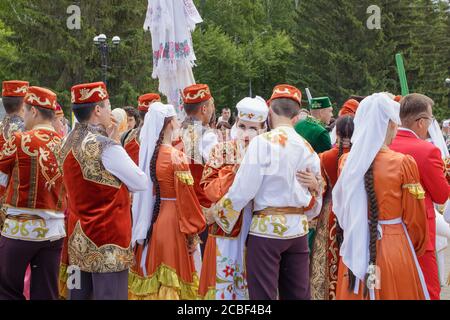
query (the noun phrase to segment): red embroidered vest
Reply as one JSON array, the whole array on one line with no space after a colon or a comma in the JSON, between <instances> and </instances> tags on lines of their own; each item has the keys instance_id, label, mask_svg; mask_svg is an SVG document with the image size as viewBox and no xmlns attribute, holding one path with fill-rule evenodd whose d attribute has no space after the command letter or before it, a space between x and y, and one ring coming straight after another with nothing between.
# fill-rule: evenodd
<instances>
[{"instance_id":1,"label":"red embroidered vest","mask_svg":"<svg viewBox=\"0 0 450 320\"><path fill-rule=\"evenodd\" d=\"M79 266L82 271L96 273L105 273L118 272L128 269L134 259L131 246L131 220L129 190L123 183L105 169L102 163L102 152L109 146L115 143L104 135L100 129L91 125L77 124L64 143L62 153L64 180L68 195L68 252L70 264Z\"/></svg>"}]
</instances>

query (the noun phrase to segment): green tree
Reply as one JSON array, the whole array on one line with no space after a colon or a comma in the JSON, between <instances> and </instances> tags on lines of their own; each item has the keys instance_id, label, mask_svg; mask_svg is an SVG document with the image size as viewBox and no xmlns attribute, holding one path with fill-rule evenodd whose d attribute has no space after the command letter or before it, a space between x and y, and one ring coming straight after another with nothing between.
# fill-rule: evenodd
<instances>
[{"instance_id":1,"label":"green tree","mask_svg":"<svg viewBox=\"0 0 450 320\"><path fill-rule=\"evenodd\" d=\"M396 52L403 53L410 91L428 95L436 102L435 113L438 118L442 119L450 115L448 95L448 89L444 85L444 81L447 76L450 67L449 52L450 40L448 36L449 6L446 1L420 0L391 0L386 2L384 9L387 14L392 18L391 23L387 25L384 31L396 43Z\"/></svg>"},{"instance_id":2,"label":"green tree","mask_svg":"<svg viewBox=\"0 0 450 320\"><path fill-rule=\"evenodd\" d=\"M394 82L386 76L390 72L394 72L393 58L394 54L394 46L391 40L384 35L382 30L375 29L371 30L367 28L366 23L368 16L366 12L369 5L377 1L360 1L356 4L350 0L329 1L319 0L315 1L302 1L298 8L296 22L296 30L294 31L295 57L290 80L301 88L310 87L314 96L329 95L339 106L352 94L359 94L364 95L376 91L388 90Z\"/></svg>"},{"instance_id":3,"label":"green tree","mask_svg":"<svg viewBox=\"0 0 450 320\"><path fill-rule=\"evenodd\" d=\"M244 79L235 76L245 71L245 65L243 62L243 52L234 42L231 38L222 31L220 27L212 26L196 30L193 36L197 59L197 66L194 70L197 82L209 84L217 105L232 101L236 99L236 92L240 92L245 85Z\"/></svg>"},{"instance_id":4,"label":"green tree","mask_svg":"<svg viewBox=\"0 0 450 320\"><path fill-rule=\"evenodd\" d=\"M449 69L449 40L448 36L449 6L447 2L428 0L412 0L360 1L344 0L332 1L318 0L316 1L302 1L297 9L296 28L293 32L293 42L295 46L295 56L290 81L301 87L311 87L314 95L329 95L339 106L352 94L365 95L381 91L389 91L395 94L401 93L395 62L395 53L402 53L405 60L410 91L427 94L436 101L435 113L441 119L449 115L448 89L442 84ZM366 24L368 18L367 9L370 5L377 5L381 10L381 29L369 30Z\"/></svg>"},{"instance_id":5,"label":"green tree","mask_svg":"<svg viewBox=\"0 0 450 320\"><path fill-rule=\"evenodd\" d=\"M226 106L232 107L241 99L251 93L267 99L276 83L291 83L301 88L310 87L314 96L329 95L339 107L351 94L365 95L378 91L389 91L398 94L400 90L394 56L398 51L404 55L408 78L411 91L425 93L436 101L435 113L441 119L449 116L449 89L443 85L444 79L450 75L449 49L450 13L448 2L431 0L316 0L312 1L280 0L195 0L204 21L192 36L198 60L194 72L197 81L207 83L211 86L219 108ZM28 80L34 85L46 86L56 91L67 112L70 105L70 87L75 83L97 81L103 79L99 52L91 39L102 32L110 37L117 35L122 39L121 45L109 54L108 85L113 106L135 105L137 96L143 93L157 90L158 82L151 78L152 68L151 36L142 29L146 11L146 1L138 0L61 0L57 1L37 0L2 0L0 4L0 78L19 78ZM376 4L382 9L381 29L369 30L366 25L368 6ZM69 30L66 25L68 5L81 6L81 30Z\"/></svg>"},{"instance_id":6,"label":"green tree","mask_svg":"<svg viewBox=\"0 0 450 320\"><path fill-rule=\"evenodd\" d=\"M69 16L65 10L75 2L68 0L53 1L37 0L1 1L0 18L15 32L10 41L18 48L19 54L13 66L13 73L16 77L30 80L31 84L49 87L58 92L58 98L67 111L70 104L70 89L72 85L82 82L99 81L103 79L99 52L93 44L93 36L104 33L111 37L118 34L122 39L122 43L117 49L111 52L109 57L108 86L113 106L118 107L128 104L135 105L139 94L157 90L157 82L151 79L152 65L150 35L142 29L147 4L139 0L124 1L112 0L95 1L91 0L75 1L81 7L81 30L69 30L65 22Z\"/></svg>"},{"instance_id":7,"label":"green tree","mask_svg":"<svg viewBox=\"0 0 450 320\"><path fill-rule=\"evenodd\" d=\"M293 46L289 34L295 12L294 1L244 0L228 0L224 1L197 1L204 22L194 36L194 44L198 59L198 68L193 69L197 80L206 82L212 87L218 89L214 92L218 107L234 107L237 102L248 95L259 95L265 98L269 98L274 85L286 81L289 64L293 50ZM216 69L217 65L229 65L228 69ZM210 32L215 33L220 32L221 36L215 37L208 36ZM204 74L210 74L215 71L215 78L206 78ZM227 40L225 45L223 35ZM230 83L223 80L230 79ZM224 44L227 49L223 49Z\"/></svg>"},{"instance_id":8,"label":"green tree","mask_svg":"<svg viewBox=\"0 0 450 320\"><path fill-rule=\"evenodd\" d=\"M10 74L11 70L11 65L16 61L17 57L17 50L15 46L11 43L9 39L12 35L12 31L8 28L7 29L5 25L0 19L0 79L7 78Z\"/></svg>"}]
</instances>

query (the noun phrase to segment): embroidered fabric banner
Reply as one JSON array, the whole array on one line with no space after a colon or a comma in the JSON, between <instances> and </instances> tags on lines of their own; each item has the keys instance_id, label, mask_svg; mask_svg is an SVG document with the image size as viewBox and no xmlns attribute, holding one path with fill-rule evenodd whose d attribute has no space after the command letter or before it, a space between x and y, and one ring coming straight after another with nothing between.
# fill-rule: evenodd
<instances>
[{"instance_id":1,"label":"embroidered fabric banner","mask_svg":"<svg viewBox=\"0 0 450 320\"><path fill-rule=\"evenodd\" d=\"M151 32L153 53L153 72L152 77L159 80L159 91L167 97L169 103L175 106L179 114L182 110L181 90L190 85L195 84L195 80L192 69L195 65L196 58L193 47L191 32L195 30L195 26L203 21L196 8L192 0L148 0L148 5L147 14L144 25L144 29Z\"/></svg>"}]
</instances>

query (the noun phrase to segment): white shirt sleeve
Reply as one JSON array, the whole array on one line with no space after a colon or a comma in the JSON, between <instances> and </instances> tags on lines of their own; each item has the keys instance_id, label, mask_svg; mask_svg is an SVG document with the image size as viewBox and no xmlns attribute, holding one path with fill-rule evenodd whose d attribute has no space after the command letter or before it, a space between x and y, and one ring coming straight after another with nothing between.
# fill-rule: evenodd
<instances>
[{"instance_id":1,"label":"white shirt sleeve","mask_svg":"<svg viewBox=\"0 0 450 320\"><path fill-rule=\"evenodd\" d=\"M218 144L218 138L216 134L211 130L209 130L203 135L202 142L201 150L202 156L205 162L208 162L209 160L210 153L214 147Z\"/></svg>"},{"instance_id":2,"label":"white shirt sleeve","mask_svg":"<svg viewBox=\"0 0 450 320\"><path fill-rule=\"evenodd\" d=\"M144 172L136 165L128 155L123 147L118 145L114 145L105 149L102 154L102 162L106 169L108 171L124 183L128 187L129 191L133 192L144 191L148 188L148 179Z\"/></svg>"},{"instance_id":3,"label":"white shirt sleeve","mask_svg":"<svg viewBox=\"0 0 450 320\"><path fill-rule=\"evenodd\" d=\"M217 223L225 232L230 233L234 227L238 220L242 210L249 202L255 198L263 182L265 170L261 166L259 159L264 159L268 156L262 153L265 145L262 139L256 138L251 141L251 142L240 166L229 192L218 202L215 208L218 209L214 216ZM220 217L218 214L219 210L221 213Z\"/></svg>"}]
</instances>

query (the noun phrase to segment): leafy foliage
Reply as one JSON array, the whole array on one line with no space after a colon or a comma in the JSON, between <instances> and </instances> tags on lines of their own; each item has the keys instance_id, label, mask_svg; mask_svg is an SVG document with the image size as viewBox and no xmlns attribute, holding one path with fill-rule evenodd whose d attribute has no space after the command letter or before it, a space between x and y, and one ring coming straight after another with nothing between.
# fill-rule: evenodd
<instances>
[{"instance_id":1,"label":"leafy foliage","mask_svg":"<svg viewBox=\"0 0 450 320\"><path fill-rule=\"evenodd\" d=\"M310 87L314 96L329 95L337 108L352 94L366 95L378 91L389 91L398 95L400 91L394 56L398 51L404 55L410 91L427 94L436 101L435 114L441 119L450 117L449 99L450 89L444 86L444 80L450 76L450 12L448 1L423 0L223 0L194 0L204 20L194 33L193 38L198 61L194 72L197 82L207 83L211 86L218 108L234 106L240 99L251 94L268 98L275 84L288 82L303 88ZM108 85L113 106L135 105L137 96L142 93L157 90L158 82L152 79L151 36L142 29L147 1L143 0L60 0L56 1L38 0L1 0L0 5L0 79L28 79L32 84L50 87L58 93L60 101L68 112L70 104L69 88L76 83L102 80L101 55L91 39L102 32L110 37L119 35L123 43L109 54ZM81 30L69 30L66 25L68 6L80 5L82 17ZM371 4L381 7L381 29L369 30L365 24L369 16L367 9Z\"/></svg>"}]
</instances>

